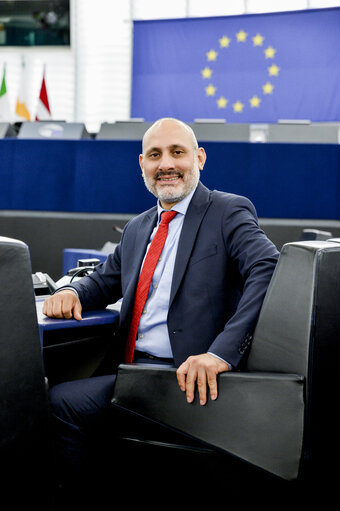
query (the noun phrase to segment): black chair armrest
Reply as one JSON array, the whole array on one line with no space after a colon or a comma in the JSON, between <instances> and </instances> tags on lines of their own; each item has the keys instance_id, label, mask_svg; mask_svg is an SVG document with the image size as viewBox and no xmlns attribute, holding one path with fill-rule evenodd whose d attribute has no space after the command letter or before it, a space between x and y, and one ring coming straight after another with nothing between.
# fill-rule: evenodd
<instances>
[{"instance_id":1,"label":"black chair armrest","mask_svg":"<svg viewBox=\"0 0 340 511\"><path fill-rule=\"evenodd\" d=\"M236 456L287 480L295 479L298 475L302 449L304 422L304 378L296 374L248 373L235 372L220 374L219 379L219 398L215 401L210 401L203 407L196 401L189 405L177 383L175 368L165 368L153 365L136 365L120 365L112 403L125 409L188 435L220 450Z\"/></svg>"}]
</instances>

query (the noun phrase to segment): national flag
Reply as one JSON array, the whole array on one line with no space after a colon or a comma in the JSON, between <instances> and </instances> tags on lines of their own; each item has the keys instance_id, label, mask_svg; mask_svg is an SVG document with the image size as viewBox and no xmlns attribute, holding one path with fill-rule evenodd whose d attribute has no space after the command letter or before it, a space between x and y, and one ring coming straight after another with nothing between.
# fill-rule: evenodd
<instances>
[{"instance_id":1,"label":"national flag","mask_svg":"<svg viewBox=\"0 0 340 511\"><path fill-rule=\"evenodd\" d=\"M9 105L7 89L6 84L6 67L4 67L2 81L1 80L0 93L0 121L3 122L11 122L10 108Z\"/></svg>"},{"instance_id":2,"label":"national flag","mask_svg":"<svg viewBox=\"0 0 340 511\"><path fill-rule=\"evenodd\" d=\"M35 119L36 121L43 120L50 120L51 118L51 112L49 104L45 78L45 73L44 71L42 82L37 109L37 111Z\"/></svg>"},{"instance_id":3,"label":"national flag","mask_svg":"<svg viewBox=\"0 0 340 511\"><path fill-rule=\"evenodd\" d=\"M338 121L340 117L340 89L339 85L340 69L339 49L340 45L340 8L217 17L134 21L133 73L131 117L142 117L148 122L164 116L174 116L189 122L199 118L222 118L231 123L254 123L261 122L274 123L282 119L301 119L313 121Z\"/></svg>"},{"instance_id":4,"label":"national flag","mask_svg":"<svg viewBox=\"0 0 340 511\"><path fill-rule=\"evenodd\" d=\"M22 64L22 72L21 79L18 96L17 98L15 111L16 115L20 121L30 121L30 114L27 106L26 93L26 85L27 81L24 61Z\"/></svg>"}]
</instances>

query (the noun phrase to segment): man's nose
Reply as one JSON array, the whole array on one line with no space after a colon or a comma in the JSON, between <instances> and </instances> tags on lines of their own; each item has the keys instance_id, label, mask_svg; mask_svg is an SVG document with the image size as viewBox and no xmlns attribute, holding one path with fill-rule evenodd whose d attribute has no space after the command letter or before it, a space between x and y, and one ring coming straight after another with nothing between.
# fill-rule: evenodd
<instances>
[{"instance_id":1,"label":"man's nose","mask_svg":"<svg viewBox=\"0 0 340 511\"><path fill-rule=\"evenodd\" d=\"M173 169L174 167L174 162L172 157L171 154L167 153L163 153L161 158L159 162L159 169L162 170L166 170Z\"/></svg>"}]
</instances>

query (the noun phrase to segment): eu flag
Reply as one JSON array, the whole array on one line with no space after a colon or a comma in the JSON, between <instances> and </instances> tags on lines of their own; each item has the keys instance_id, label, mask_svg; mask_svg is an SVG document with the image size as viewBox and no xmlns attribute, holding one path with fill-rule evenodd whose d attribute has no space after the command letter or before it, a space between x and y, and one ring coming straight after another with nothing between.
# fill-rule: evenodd
<instances>
[{"instance_id":1,"label":"eu flag","mask_svg":"<svg viewBox=\"0 0 340 511\"><path fill-rule=\"evenodd\" d=\"M259 122L274 123L281 119L307 119L313 121L340 121L340 8L220 17L141 21L134 21L133 72L131 117L141 117L149 122L161 117L172 115L190 123L196 118L222 118L231 123L254 123Z\"/></svg>"}]
</instances>

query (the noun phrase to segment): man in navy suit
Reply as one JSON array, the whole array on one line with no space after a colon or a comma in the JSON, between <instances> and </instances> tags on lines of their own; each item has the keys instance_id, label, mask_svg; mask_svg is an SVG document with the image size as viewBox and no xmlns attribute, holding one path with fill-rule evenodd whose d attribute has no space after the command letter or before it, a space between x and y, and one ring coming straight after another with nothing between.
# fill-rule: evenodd
<instances>
[{"instance_id":1,"label":"man in navy suit","mask_svg":"<svg viewBox=\"0 0 340 511\"><path fill-rule=\"evenodd\" d=\"M248 199L233 194L209 190L199 181L206 159L206 152L199 145L190 127L178 120L166 118L155 122L143 137L143 150L139 162L147 189L158 198L157 206L133 218L125 227L121 240L114 253L90 275L72 284L72 289L63 289L45 300L43 312L50 317L81 319L82 309L98 309L123 298L120 314L120 324L114 340L122 354L129 330L137 282L145 254L156 230L162 211L172 209L178 212L169 225L169 233L160 260L156 268L137 334L135 361L150 359L176 365L178 383L189 403L193 402L196 385L201 405L206 403L209 395L212 400L218 398L217 375L228 370L236 370L241 366L251 345L252 336L266 291L278 258L278 252L259 227L254 206ZM114 374L59 385L51 390L51 400L57 417L64 425L69 423L73 430L81 424L82 431L86 429L86 421L91 417L91 427L109 405L115 379Z\"/></svg>"}]
</instances>

